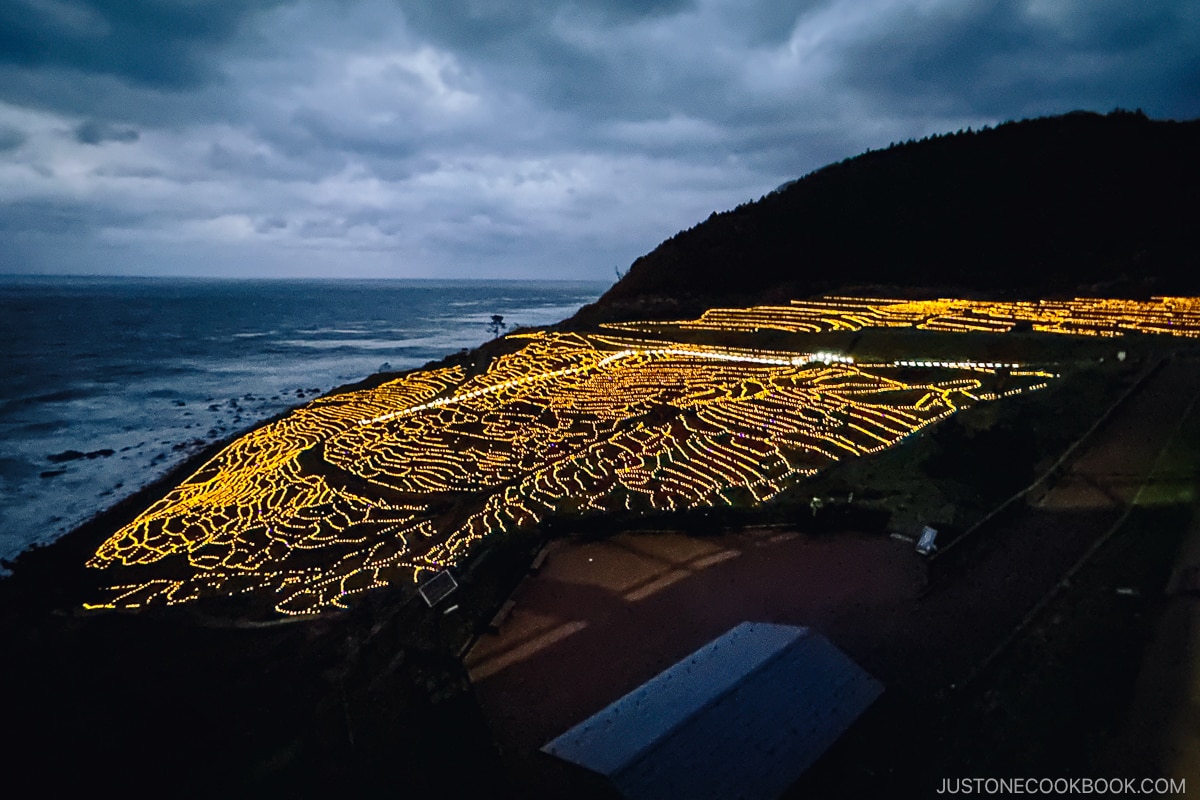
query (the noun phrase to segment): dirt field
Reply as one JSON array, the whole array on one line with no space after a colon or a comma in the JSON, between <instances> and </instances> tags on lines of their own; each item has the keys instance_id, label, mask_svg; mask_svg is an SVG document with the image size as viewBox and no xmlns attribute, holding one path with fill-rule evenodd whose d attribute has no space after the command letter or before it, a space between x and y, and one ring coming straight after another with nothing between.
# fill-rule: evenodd
<instances>
[{"instance_id":1,"label":"dirt field","mask_svg":"<svg viewBox=\"0 0 1200 800\"><path fill-rule=\"evenodd\" d=\"M967 681L1095 540L1117 523L1200 386L1200 373L1190 361L1169 361L1099 429L1065 476L1032 505L978 535L985 538L974 558L923 593L924 568L908 543L850 532L814 537L767 530L702 540L672 535L619 536L603 542L561 542L540 574L517 589L515 610L498 635L485 636L468 656L467 664L486 715L519 783L534 787L544 774L544 762L533 755L538 747L741 620L750 619L808 625L822 632L884 683L888 694L909 711L924 698L935 698ZM903 749L906 721L891 719L889 733Z\"/></svg>"},{"instance_id":2,"label":"dirt field","mask_svg":"<svg viewBox=\"0 0 1200 800\"><path fill-rule=\"evenodd\" d=\"M922 570L908 543L850 533L817 538L764 530L703 540L668 534L617 537L593 543L562 542L553 549L540 576L525 582L515 595L517 606L499 636L485 636L468 656L467 664L486 709L503 722L497 726L502 746L536 750L540 745L744 619L810 625L842 640L865 641L871 639L871 621L897 603L912 602L922 585Z\"/></svg>"}]
</instances>

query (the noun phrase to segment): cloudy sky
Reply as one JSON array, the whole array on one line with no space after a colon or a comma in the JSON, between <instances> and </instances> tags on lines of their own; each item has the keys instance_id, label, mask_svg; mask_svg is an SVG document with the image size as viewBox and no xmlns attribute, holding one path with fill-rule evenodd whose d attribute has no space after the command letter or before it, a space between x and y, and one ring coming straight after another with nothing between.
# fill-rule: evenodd
<instances>
[{"instance_id":1,"label":"cloudy sky","mask_svg":"<svg viewBox=\"0 0 1200 800\"><path fill-rule=\"evenodd\" d=\"M910 137L1073 109L1143 108L1151 117L1200 117L1200 4L1192 0L760 0L1 0L0 5L0 273L75 273L383 277L574 277L605 280L676 231L831 161Z\"/></svg>"}]
</instances>

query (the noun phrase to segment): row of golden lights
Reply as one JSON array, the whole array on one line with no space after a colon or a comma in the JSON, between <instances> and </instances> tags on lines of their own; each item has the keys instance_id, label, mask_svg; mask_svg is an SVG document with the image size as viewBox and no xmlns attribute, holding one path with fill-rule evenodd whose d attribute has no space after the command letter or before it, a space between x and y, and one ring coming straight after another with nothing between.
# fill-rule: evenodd
<instances>
[{"instance_id":1,"label":"row of golden lights","mask_svg":"<svg viewBox=\"0 0 1200 800\"><path fill-rule=\"evenodd\" d=\"M966 406L1044 387L1053 375L1011 363L911 360L865 366L834 352L791 353L631 340L620 336L533 333L520 351L495 358L484 373L468 378L461 366L415 372L371 389L316 399L286 417L242 436L101 546L88 565L118 570L126 578L90 607L130 608L246 593L269 597L281 614L310 614L341 606L358 593L458 564L475 543L566 511L665 510L765 502L795 481L839 461L880 451ZM835 298L820 310L847 325L865 325L867 308L899 306L902 302ZM722 311L721 319L794 325L794 306L776 318L763 308ZM936 381L911 368L940 370Z\"/></svg>"},{"instance_id":2,"label":"row of golden lights","mask_svg":"<svg viewBox=\"0 0 1200 800\"><path fill-rule=\"evenodd\" d=\"M1164 334L1194 338L1200 337L1200 298L1163 296L1144 301L1097 298L1027 301L981 301L958 299L914 300L833 296L817 300L793 301L785 306L759 306L747 308L717 308L704 312L699 319L659 323L612 323L605 327L634 331L654 330L674 326L684 329L724 331L778 330L788 332L818 332L883 327L905 327L954 332L1007 333L1022 324L1029 324L1034 331L1075 335L1116 336L1129 332Z\"/></svg>"}]
</instances>

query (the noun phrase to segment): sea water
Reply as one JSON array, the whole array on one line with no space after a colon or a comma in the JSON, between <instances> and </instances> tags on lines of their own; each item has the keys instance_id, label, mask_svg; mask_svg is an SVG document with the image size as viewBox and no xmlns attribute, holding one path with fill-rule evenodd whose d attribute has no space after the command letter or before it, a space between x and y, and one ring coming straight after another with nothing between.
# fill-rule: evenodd
<instances>
[{"instance_id":1,"label":"sea water","mask_svg":"<svg viewBox=\"0 0 1200 800\"><path fill-rule=\"evenodd\" d=\"M493 338L491 317L501 314L506 327L552 325L598 297L608 285L594 282L424 281L310 281L24 277L0 276L0 559L10 559L29 547L49 543L106 507L146 485L209 444L334 388L379 372L410 369Z\"/></svg>"}]
</instances>

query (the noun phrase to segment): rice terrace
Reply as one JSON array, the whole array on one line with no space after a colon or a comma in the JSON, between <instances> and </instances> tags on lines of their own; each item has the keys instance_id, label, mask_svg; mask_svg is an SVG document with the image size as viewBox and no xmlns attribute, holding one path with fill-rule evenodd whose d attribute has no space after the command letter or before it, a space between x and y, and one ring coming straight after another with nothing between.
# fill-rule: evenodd
<instances>
[{"instance_id":1,"label":"rice terrace","mask_svg":"<svg viewBox=\"0 0 1200 800\"><path fill-rule=\"evenodd\" d=\"M463 561L481 541L535 525L557 514L618 511L633 515L705 508L758 506L832 465L877 454L960 410L1043 389L1057 378L1071 357L1026 343L1068 336L1119 337L1141 333L1200 338L1200 300L1193 298L1000 302L829 297L777 306L713 309L690 321L610 323L586 332L540 331L509 335L490 358L419 370L363 388L326 395L240 437L102 544L88 563L108 577L109 589L87 607L130 609L236 595L285 615L309 615L344 606L363 593L393 584L412 585ZM1025 359L991 359L1004 337L1020 335ZM874 349L863 336L874 332L905 334ZM963 336L986 339L988 351L967 356Z\"/></svg>"}]
</instances>

